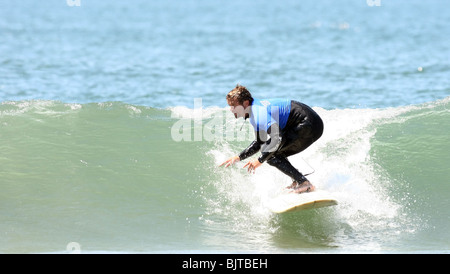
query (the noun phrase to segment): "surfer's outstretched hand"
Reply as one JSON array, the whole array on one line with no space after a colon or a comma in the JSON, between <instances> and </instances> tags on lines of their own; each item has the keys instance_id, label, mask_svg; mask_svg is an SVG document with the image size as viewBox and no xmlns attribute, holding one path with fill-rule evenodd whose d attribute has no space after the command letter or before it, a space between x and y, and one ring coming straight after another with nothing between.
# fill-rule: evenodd
<instances>
[{"instance_id":1,"label":"surfer's outstretched hand","mask_svg":"<svg viewBox=\"0 0 450 274\"><path fill-rule=\"evenodd\" d=\"M218 166L222 166L225 165L225 167L228 167L233 164L240 161L240 160L239 156L235 156L233 157L232 157L228 159L220 165Z\"/></svg>"},{"instance_id":2,"label":"surfer's outstretched hand","mask_svg":"<svg viewBox=\"0 0 450 274\"><path fill-rule=\"evenodd\" d=\"M244 168L248 167L248 172L251 173L251 172L255 173L255 169L262 165L262 163L257 159L250 161L242 167Z\"/></svg>"}]
</instances>

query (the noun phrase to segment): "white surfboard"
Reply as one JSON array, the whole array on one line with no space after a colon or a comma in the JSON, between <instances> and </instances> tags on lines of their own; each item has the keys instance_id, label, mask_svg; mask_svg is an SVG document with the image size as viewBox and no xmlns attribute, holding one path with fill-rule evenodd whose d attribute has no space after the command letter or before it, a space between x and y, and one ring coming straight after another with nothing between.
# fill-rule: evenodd
<instances>
[{"instance_id":1,"label":"white surfboard","mask_svg":"<svg viewBox=\"0 0 450 274\"><path fill-rule=\"evenodd\" d=\"M302 210L318 208L336 205L338 204L337 200L329 193L323 190L317 190L307 193L302 193L300 194L284 192L280 194L270 201L269 206L270 210L275 213L280 213L297 211Z\"/></svg>"}]
</instances>

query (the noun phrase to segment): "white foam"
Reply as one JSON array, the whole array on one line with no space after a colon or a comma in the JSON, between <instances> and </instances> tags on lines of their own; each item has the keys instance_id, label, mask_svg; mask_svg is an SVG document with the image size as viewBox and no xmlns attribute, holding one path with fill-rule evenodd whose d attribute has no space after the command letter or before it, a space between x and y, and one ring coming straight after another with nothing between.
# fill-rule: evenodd
<instances>
[{"instance_id":1,"label":"white foam","mask_svg":"<svg viewBox=\"0 0 450 274\"><path fill-rule=\"evenodd\" d=\"M57 101L43 100L29 100L25 101L10 101L2 102L1 105L8 106L12 106L9 109L1 111L0 115L11 115L11 116L24 114L30 112L43 115L52 116L57 116L61 115L66 114L68 109L73 111L78 110L82 108L82 104L63 104Z\"/></svg>"},{"instance_id":2,"label":"white foam","mask_svg":"<svg viewBox=\"0 0 450 274\"><path fill-rule=\"evenodd\" d=\"M183 106L179 106L168 108L171 112L171 117L175 118L184 119L199 119L199 120L211 118L214 114L220 113L222 116L222 112L226 114L227 108L213 107L202 108L200 104L200 107L196 108L190 108Z\"/></svg>"}]
</instances>

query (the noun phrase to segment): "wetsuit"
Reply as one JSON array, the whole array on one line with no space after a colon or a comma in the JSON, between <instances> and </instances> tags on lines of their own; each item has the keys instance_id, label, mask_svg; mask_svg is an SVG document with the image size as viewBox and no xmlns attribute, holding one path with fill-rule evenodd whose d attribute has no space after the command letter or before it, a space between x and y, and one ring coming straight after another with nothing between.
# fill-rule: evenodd
<instances>
[{"instance_id":1,"label":"wetsuit","mask_svg":"<svg viewBox=\"0 0 450 274\"><path fill-rule=\"evenodd\" d=\"M321 137L323 130L323 124L322 120L316 112L308 106L300 102L283 99L268 99L266 100L254 100L252 104L249 118L251 123L255 130L256 139L244 150L239 155L240 160L246 159L261 150L261 156L257 159L262 163L267 161L267 163L278 168L282 172L292 178L292 180L301 183L307 180L306 177L290 164L287 158L304 150Z\"/></svg>"}]
</instances>

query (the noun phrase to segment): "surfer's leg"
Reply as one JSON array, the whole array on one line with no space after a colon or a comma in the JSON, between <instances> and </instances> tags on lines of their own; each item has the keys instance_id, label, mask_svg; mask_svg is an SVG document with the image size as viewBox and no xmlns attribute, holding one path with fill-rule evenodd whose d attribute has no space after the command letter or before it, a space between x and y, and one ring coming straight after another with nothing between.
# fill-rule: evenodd
<instances>
[{"instance_id":1,"label":"surfer's leg","mask_svg":"<svg viewBox=\"0 0 450 274\"><path fill-rule=\"evenodd\" d=\"M314 111L310 110L307 115L307 117L300 118L293 122L288 124L283 131L282 138L282 144L279 149L279 153L286 157L294 155L303 151L311 145L320 138L323 132L324 128L323 122L321 118ZM297 106L297 113L300 112L305 111L305 107L298 108L298 104L293 104L294 110Z\"/></svg>"},{"instance_id":2,"label":"surfer's leg","mask_svg":"<svg viewBox=\"0 0 450 274\"><path fill-rule=\"evenodd\" d=\"M319 139L323 132L323 124L313 125L308 122L306 122L297 125L297 126L286 131L282 137L284 141L278 152L281 153L286 157L288 157L299 153L303 151Z\"/></svg>"},{"instance_id":3,"label":"surfer's leg","mask_svg":"<svg viewBox=\"0 0 450 274\"><path fill-rule=\"evenodd\" d=\"M310 183L308 179L291 164L286 157L282 156L274 156L268 160L267 163L275 167L283 173L290 177L293 181L292 185L287 188L292 188L294 193L300 193L314 191L315 187Z\"/></svg>"},{"instance_id":4,"label":"surfer's leg","mask_svg":"<svg viewBox=\"0 0 450 274\"><path fill-rule=\"evenodd\" d=\"M300 172L294 167L292 165L287 159L286 157L282 156L274 156L268 160L267 163L275 167L288 176L294 181L301 183L307 180L307 178Z\"/></svg>"},{"instance_id":5,"label":"surfer's leg","mask_svg":"<svg viewBox=\"0 0 450 274\"><path fill-rule=\"evenodd\" d=\"M313 117L313 119L306 119L293 127L285 131L282 137L282 144L281 146L274 156L267 160L267 163L277 168L282 172L290 177L293 181L292 185L287 188L292 188L295 193L300 193L314 191L315 188L304 175L300 172L288 161L287 157L300 153L307 148L318 139L319 139L323 132L323 124L321 119L317 115L317 118Z\"/></svg>"}]
</instances>

